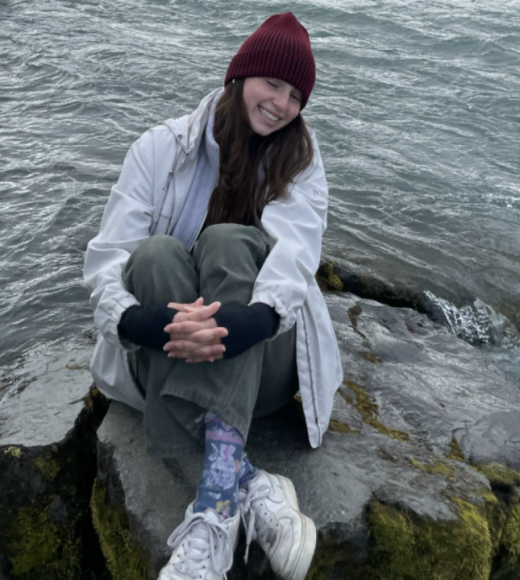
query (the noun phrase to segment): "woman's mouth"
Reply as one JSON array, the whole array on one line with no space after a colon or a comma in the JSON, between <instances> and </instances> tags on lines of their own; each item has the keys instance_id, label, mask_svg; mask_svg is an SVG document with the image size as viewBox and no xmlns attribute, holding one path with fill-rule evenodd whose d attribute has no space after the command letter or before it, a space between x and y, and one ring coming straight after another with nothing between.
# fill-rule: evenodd
<instances>
[{"instance_id":1,"label":"woman's mouth","mask_svg":"<svg viewBox=\"0 0 520 580\"><path fill-rule=\"evenodd\" d=\"M279 119L281 118L277 117L268 111L266 109L259 105L259 108L260 112L270 120L274 122L281 120Z\"/></svg>"}]
</instances>

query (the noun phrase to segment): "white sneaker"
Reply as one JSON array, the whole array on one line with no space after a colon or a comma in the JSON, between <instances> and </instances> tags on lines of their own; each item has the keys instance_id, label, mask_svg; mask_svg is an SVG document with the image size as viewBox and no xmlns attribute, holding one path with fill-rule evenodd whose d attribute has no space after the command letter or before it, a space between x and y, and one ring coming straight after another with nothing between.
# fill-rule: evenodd
<instances>
[{"instance_id":1,"label":"white sneaker","mask_svg":"<svg viewBox=\"0 0 520 580\"><path fill-rule=\"evenodd\" d=\"M251 540L256 540L269 558L273 571L285 580L304 580L310 566L316 545L316 529L312 520L300 513L295 490L291 481L280 475L273 475L261 470L257 476L249 481L247 489L240 488L240 511L246 530L246 561Z\"/></svg>"},{"instance_id":2,"label":"white sneaker","mask_svg":"<svg viewBox=\"0 0 520 580\"><path fill-rule=\"evenodd\" d=\"M173 550L170 560L162 569L157 580L223 580L233 564L233 553L236 546L240 521L240 511L232 518L225 519L217 512L210 508L201 513L193 513L193 503L188 506L184 522L172 532L167 543Z\"/></svg>"}]
</instances>

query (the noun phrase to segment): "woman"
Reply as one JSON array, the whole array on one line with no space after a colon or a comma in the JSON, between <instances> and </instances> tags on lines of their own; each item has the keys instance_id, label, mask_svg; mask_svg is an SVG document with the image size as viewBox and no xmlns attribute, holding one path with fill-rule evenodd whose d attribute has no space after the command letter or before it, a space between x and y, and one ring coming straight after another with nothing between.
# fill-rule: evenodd
<instances>
[{"instance_id":1,"label":"woman","mask_svg":"<svg viewBox=\"0 0 520 580\"><path fill-rule=\"evenodd\" d=\"M318 447L329 423L333 396L342 379L338 349L326 305L313 277L319 265L322 235L326 225L327 187L317 141L301 117L315 81L315 65L308 34L292 13L271 16L244 43L230 63L223 88L210 93L191 115L172 120L145 133L131 148L106 207L99 235L88 244L84 273L100 334L91 367L97 385L104 394L143 411L148 451L162 458L189 452L198 444L204 442L204 466L195 501L188 507L185 520L168 538L173 555L160 574L160 580L196 578L221 579L231 567L241 515L247 529L247 544L258 540L276 573L288 580L303 580L310 565L316 542L315 524L299 511L294 487L287 478L260 470L250 464L244 449L251 419L280 409L300 390L311 446Z\"/></svg>"}]
</instances>

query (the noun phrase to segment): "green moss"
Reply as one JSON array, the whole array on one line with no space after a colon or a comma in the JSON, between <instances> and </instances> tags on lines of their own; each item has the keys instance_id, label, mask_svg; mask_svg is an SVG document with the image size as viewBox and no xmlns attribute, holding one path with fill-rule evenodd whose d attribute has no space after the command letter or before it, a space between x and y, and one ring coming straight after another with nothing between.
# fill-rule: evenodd
<instances>
[{"instance_id":1,"label":"green moss","mask_svg":"<svg viewBox=\"0 0 520 580\"><path fill-rule=\"evenodd\" d=\"M454 438L453 437L450 443L450 451L448 455L448 459L464 462L465 458L463 453L456 439Z\"/></svg>"},{"instance_id":2,"label":"green moss","mask_svg":"<svg viewBox=\"0 0 520 580\"><path fill-rule=\"evenodd\" d=\"M501 488L506 490L510 490L514 487L520 485L520 474L510 468L494 462L489 464L480 464L472 465L473 468L484 475L489 481L493 489L497 488Z\"/></svg>"},{"instance_id":3,"label":"green moss","mask_svg":"<svg viewBox=\"0 0 520 580\"><path fill-rule=\"evenodd\" d=\"M369 557L380 579L391 580L488 580L491 567L491 544L487 523L482 509L458 499L459 518L452 522L435 522L427 520L415 520L392 507L375 502L370 504L367 516L371 532L371 544L369 548Z\"/></svg>"},{"instance_id":4,"label":"green moss","mask_svg":"<svg viewBox=\"0 0 520 580\"><path fill-rule=\"evenodd\" d=\"M56 477L60 470L60 466L57 460L49 455L47 456L41 456L33 461L34 465L39 469L47 480L52 481Z\"/></svg>"},{"instance_id":5,"label":"green moss","mask_svg":"<svg viewBox=\"0 0 520 580\"><path fill-rule=\"evenodd\" d=\"M147 580L147 558L144 552L135 546L130 534L128 518L123 506L119 505L107 504L105 500L106 490L100 481L96 479L93 490L91 505L94 526L99 536L101 547L107 561L108 567L112 575L113 580Z\"/></svg>"},{"instance_id":6,"label":"green moss","mask_svg":"<svg viewBox=\"0 0 520 580\"><path fill-rule=\"evenodd\" d=\"M21 448L14 446L10 446L5 449L4 450L4 454L9 455L10 455L16 458L20 458L23 454Z\"/></svg>"},{"instance_id":7,"label":"green moss","mask_svg":"<svg viewBox=\"0 0 520 580\"><path fill-rule=\"evenodd\" d=\"M509 554L517 559L520 557L520 505L517 503L511 506L506 523L503 530L502 540L502 544Z\"/></svg>"},{"instance_id":8,"label":"green moss","mask_svg":"<svg viewBox=\"0 0 520 580\"><path fill-rule=\"evenodd\" d=\"M454 467L449 466L439 460L436 461L432 464L423 464L411 457L407 457L408 461L415 467L419 469L424 473L433 474L431 475L439 474L449 478L453 478Z\"/></svg>"},{"instance_id":9,"label":"green moss","mask_svg":"<svg viewBox=\"0 0 520 580\"><path fill-rule=\"evenodd\" d=\"M58 580L70 580L80 577L80 551L79 544L75 536L75 527L74 522L68 522L63 525L54 521L51 516L50 499L47 506L25 506L21 508L9 530L8 554L12 565L12 576L16 578L38 579L51 578Z\"/></svg>"},{"instance_id":10,"label":"green moss","mask_svg":"<svg viewBox=\"0 0 520 580\"><path fill-rule=\"evenodd\" d=\"M359 351L358 353L362 358L371 363L376 364L380 363L381 361L380 357L374 353L369 352L365 351Z\"/></svg>"},{"instance_id":11,"label":"green moss","mask_svg":"<svg viewBox=\"0 0 520 580\"><path fill-rule=\"evenodd\" d=\"M347 423L341 422L335 420L331 420L329 424L329 430L342 433L357 434L361 433L359 431L351 428L350 427Z\"/></svg>"},{"instance_id":12,"label":"green moss","mask_svg":"<svg viewBox=\"0 0 520 580\"><path fill-rule=\"evenodd\" d=\"M67 364L66 367L67 369L72 370L89 370L90 368L91 367L87 364Z\"/></svg>"},{"instance_id":13,"label":"green moss","mask_svg":"<svg viewBox=\"0 0 520 580\"><path fill-rule=\"evenodd\" d=\"M381 434L400 441L408 441L410 438L409 434L403 431L389 428L379 421L378 412L378 405L368 394L364 389L352 381L347 380L343 383L355 393L357 401L354 403L352 397L344 396L346 402L355 406L364 422L378 430Z\"/></svg>"},{"instance_id":14,"label":"green moss","mask_svg":"<svg viewBox=\"0 0 520 580\"><path fill-rule=\"evenodd\" d=\"M484 508L492 545L492 551L495 555L499 550L502 543L503 530L505 523L507 520L507 512L494 494L489 489L485 488L479 494L484 501Z\"/></svg>"},{"instance_id":15,"label":"green moss","mask_svg":"<svg viewBox=\"0 0 520 580\"><path fill-rule=\"evenodd\" d=\"M343 291L344 287L342 282L335 272L335 268L336 264L330 261L320 266L316 275L317 282L322 288L331 290Z\"/></svg>"}]
</instances>

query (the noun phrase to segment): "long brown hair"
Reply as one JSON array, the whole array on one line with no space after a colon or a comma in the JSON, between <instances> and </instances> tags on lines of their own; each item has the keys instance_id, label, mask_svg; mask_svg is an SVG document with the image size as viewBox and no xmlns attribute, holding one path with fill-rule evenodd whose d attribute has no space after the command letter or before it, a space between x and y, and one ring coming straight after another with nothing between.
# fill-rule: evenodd
<instances>
[{"instance_id":1,"label":"long brown hair","mask_svg":"<svg viewBox=\"0 0 520 580\"><path fill-rule=\"evenodd\" d=\"M264 137L254 133L249 123L243 99L243 91L244 79L229 84L216 107L214 127L214 137L220 148L220 170L218 184L212 193L209 205L206 225L221 223L235 223L254 226L261 215L266 204L285 195L288 184L297 175L309 166L313 158L312 138L300 113L291 123L281 129ZM259 168L263 169L263 180L259 183Z\"/></svg>"}]
</instances>

